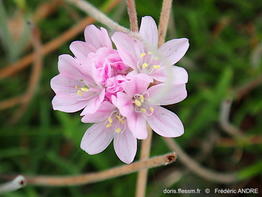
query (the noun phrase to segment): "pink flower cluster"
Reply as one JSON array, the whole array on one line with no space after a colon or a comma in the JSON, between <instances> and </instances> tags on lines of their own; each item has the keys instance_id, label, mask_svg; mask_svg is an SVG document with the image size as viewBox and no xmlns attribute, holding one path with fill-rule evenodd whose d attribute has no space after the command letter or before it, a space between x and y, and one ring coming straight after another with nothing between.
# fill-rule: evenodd
<instances>
[{"instance_id":1,"label":"pink flower cluster","mask_svg":"<svg viewBox=\"0 0 262 197\"><path fill-rule=\"evenodd\" d=\"M156 24L152 17L147 16L142 18L142 21L139 33L139 37L134 37L122 32L115 32L110 39L107 31L103 28L98 28L93 25L87 27L84 33L85 41L75 41L71 43L70 49L75 56L65 55L60 55L58 63L59 74L51 80L51 86L56 94L52 102L54 109L66 112L75 112L81 110L82 122L87 123L94 123L86 132L83 137L81 143L81 148L89 154L96 154L101 152L113 141L115 151L120 160L126 163L131 163L134 159L137 149L137 139L147 139L147 124L158 134L165 137L178 137L184 133L183 124L175 114L160 106L178 103L187 97L186 85L188 78L186 70L180 67L174 66L185 54L189 46L188 40L185 38L169 40L158 49L158 33ZM166 86L170 87L169 91L163 93ZM113 48L112 41L117 48Z\"/></svg>"}]
</instances>

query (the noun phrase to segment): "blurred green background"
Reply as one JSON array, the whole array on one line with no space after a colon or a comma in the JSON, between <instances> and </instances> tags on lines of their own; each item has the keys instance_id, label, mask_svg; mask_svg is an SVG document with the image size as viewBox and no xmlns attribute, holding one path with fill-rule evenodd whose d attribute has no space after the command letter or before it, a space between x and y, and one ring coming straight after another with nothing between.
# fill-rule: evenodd
<instances>
[{"instance_id":1,"label":"blurred green background","mask_svg":"<svg viewBox=\"0 0 262 197\"><path fill-rule=\"evenodd\" d=\"M176 140L186 152L204 166L220 172L232 172L239 171L238 175L243 177L243 181L230 185L213 183L198 176L191 172L179 160L169 166L150 169L147 196L164 196L162 188L220 188L259 187L262 193L262 156L262 133L262 88L261 84L262 72L262 0L175 0L168 32L167 39L186 37L190 39L190 47L185 57L177 64L187 69L189 73L188 98L184 101L168 108L177 113L184 123L185 129L185 134ZM115 154L112 145L100 154L92 156L85 154L79 147L81 138L89 125L80 122L79 113L71 114L53 111L51 105L51 100L54 95L50 87L50 79L58 73L57 66L58 55L69 52L69 44L74 40L83 40L83 31L44 57L44 62L39 83L34 95L27 108L21 110L21 104L3 108L3 103L8 99L20 96L26 91L31 75L32 66L27 67L5 78L0 79L0 122L0 174L23 174L36 175L40 174L57 175L74 175L83 172L101 171L122 164ZM54 6L47 9L48 14L36 20L35 25L40 29L42 45L58 37L87 15L70 4L59 0L11 0L5 1L1 0L0 5L0 76L3 69L33 51L31 44L31 32L29 22L33 20L44 11L39 8L45 4ZM30 186L14 192L3 195L7 197L66 196L70 197L91 196L135 196L136 174L131 174L97 183L75 187L36 187ZM239 129L244 138L233 137L227 133L220 120L221 110L221 104L228 98L233 98L229 119L232 124ZM146 15L152 16L158 21L162 0L136 0L139 19ZM124 1L116 5L107 15L122 25L128 27L129 23ZM154 134L151 152L152 156L170 152L162 138ZM89 0L92 4L99 8L104 7L111 0ZM243 93L239 93L238 89L251 83L251 88Z\"/></svg>"}]
</instances>

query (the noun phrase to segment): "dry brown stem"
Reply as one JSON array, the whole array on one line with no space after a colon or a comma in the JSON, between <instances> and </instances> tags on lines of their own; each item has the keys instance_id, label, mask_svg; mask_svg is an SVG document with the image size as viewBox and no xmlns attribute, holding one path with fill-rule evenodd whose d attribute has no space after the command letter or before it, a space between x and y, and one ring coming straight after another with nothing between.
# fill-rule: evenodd
<instances>
[{"instance_id":1,"label":"dry brown stem","mask_svg":"<svg viewBox=\"0 0 262 197\"><path fill-rule=\"evenodd\" d=\"M127 2L128 13L129 17L130 27L131 31L136 32L138 32L138 25L137 14L136 9L135 0L126 0Z\"/></svg>"},{"instance_id":2,"label":"dry brown stem","mask_svg":"<svg viewBox=\"0 0 262 197\"><path fill-rule=\"evenodd\" d=\"M148 169L143 169L139 171L137 179L136 188L136 197L144 197L146 193L146 187L147 181ZM148 159L150 155L150 151L152 138L152 130L149 126L148 129L148 137L144 140L142 141L140 157L140 161L142 161Z\"/></svg>"},{"instance_id":3,"label":"dry brown stem","mask_svg":"<svg viewBox=\"0 0 262 197\"><path fill-rule=\"evenodd\" d=\"M172 6L172 0L163 0L162 8L160 16L159 25L159 43L158 43L160 47L165 41L165 40L167 29L169 23L169 19Z\"/></svg>"},{"instance_id":4,"label":"dry brown stem","mask_svg":"<svg viewBox=\"0 0 262 197\"><path fill-rule=\"evenodd\" d=\"M170 153L163 155L154 157L146 160L140 161L135 162L131 164L113 168L104 171L84 174L72 176L60 176L56 177L50 176L25 176L28 184L34 185L47 186L70 186L86 184L92 183L105 180L108 179L132 173L142 169L146 169L156 167L163 165L167 165L175 161L176 159L176 154L174 153Z\"/></svg>"}]
</instances>

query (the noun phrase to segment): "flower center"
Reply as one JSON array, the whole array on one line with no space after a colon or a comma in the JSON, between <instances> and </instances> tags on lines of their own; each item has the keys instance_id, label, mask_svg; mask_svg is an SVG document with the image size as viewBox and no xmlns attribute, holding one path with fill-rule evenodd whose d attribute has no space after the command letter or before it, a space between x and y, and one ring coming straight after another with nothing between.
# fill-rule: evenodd
<instances>
[{"instance_id":1,"label":"flower center","mask_svg":"<svg viewBox=\"0 0 262 197\"><path fill-rule=\"evenodd\" d=\"M111 128L115 131L113 132L119 133L124 132L126 129L126 118L122 116L119 112L120 111L114 111L108 118L105 123L105 127L107 128Z\"/></svg>"},{"instance_id":2,"label":"flower center","mask_svg":"<svg viewBox=\"0 0 262 197\"><path fill-rule=\"evenodd\" d=\"M133 101L135 109L136 112L140 112L148 116L152 115L154 111L154 108L147 103L144 95L138 94L137 94L133 97Z\"/></svg>"},{"instance_id":3,"label":"flower center","mask_svg":"<svg viewBox=\"0 0 262 197\"><path fill-rule=\"evenodd\" d=\"M149 51L150 52L145 53L141 53L140 56L139 64L138 69L141 71L148 72L146 73L150 72L150 73L157 69L159 69L162 67L157 63L159 63L158 60L159 58L157 56L153 55L153 53Z\"/></svg>"},{"instance_id":4,"label":"flower center","mask_svg":"<svg viewBox=\"0 0 262 197\"><path fill-rule=\"evenodd\" d=\"M80 96L83 96L84 93L89 91L89 87L86 85L80 86L76 85L75 87L76 91L76 94Z\"/></svg>"},{"instance_id":5,"label":"flower center","mask_svg":"<svg viewBox=\"0 0 262 197\"><path fill-rule=\"evenodd\" d=\"M116 96L117 92L119 92L123 91L123 89L121 85L121 83L125 82L125 77L121 75L117 75L117 76L112 77L108 79L107 80L105 84L106 91L106 95L107 99L111 101L111 96L114 95Z\"/></svg>"}]
</instances>

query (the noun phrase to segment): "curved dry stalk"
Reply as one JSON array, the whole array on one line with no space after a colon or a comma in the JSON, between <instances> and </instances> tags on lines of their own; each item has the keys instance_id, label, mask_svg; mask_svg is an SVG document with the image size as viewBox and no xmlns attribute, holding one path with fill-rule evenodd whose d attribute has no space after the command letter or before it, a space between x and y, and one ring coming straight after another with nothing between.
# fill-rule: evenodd
<instances>
[{"instance_id":1,"label":"curved dry stalk","mask_svg":"<svg viewBox=\"0 0 262 197\"><path fill-rule=\"evenodd\" d=\"M55 11L56 11L56 9L64 3L63 0L52 0L54 1L50 1L42 3L36 10L33 15L33 17L32 17L34 22L36 23L41 20L45 18L51 14Z\"/></svg>"},{"instance_id":2,"label":"curved dry stalk","mask_svg":"<svg viewBox=\"0 0 262 197\"><path fill-rule=\"evenodd\" d=\"M243 132L239 129L230 123L229 120L230 111L232 103L232 99L226 99L228 100L223 101L221 105L220 116L219 121L221 126L224 130L225 131L230 135L234 137L241 137L243 136Z\"/></svg>"},{"instance_id":3,"label":"curved dry stalk","mask_svg":"<svg viewBox=\"0 0 262 197\"><path fill-rule=\"evenodd\" d=\"M29 83L27 90L24 96L25 96L25 98L20 107L15 114L11 120L11 123L15 123L19 120L26 110L35 93L38 86L41 75L43 64L43 58L41 54L41 42L40 33L39 29L35 26L33 26L32 29L32 42L35 53L34 60L31 77Z\"/></svg>"},{"instance_id":4,"label":"curved dry stalk","mask_svg":"<svg viewBox=\"0 0 262 197\"><path fill-rule=\"evenodd\" d=\"M237 98L237 99L241 99L242 98L255 88L258 86L261 86L262 84L262 75L259 75L258 77L248 82L242 86L238 88L237 89L235 93Z\"/></svg>"},{"instance_id":5,"label":"curved dry stalk","mask_svg":"<svg viewBox=\"0 0 262 197\"><path fill-rule=\"evenodd\" d=\"M21 104L24 100L24 95L20 96L18 96L11 98L10 98L6 100L0 101L0 110L4 110L5 109L10 108L19 104Z\"/></svg>"},{"instance_id":6,"label":"curved dry stalk","mask_svg":"<svg viewBox=\"0 0 262 197\"><path fill-rule=\"evenodd\" d=\"M92 17L101 23L114 30L123 32L128 33L130 32L130 30L122 26L121 26L117 23L108 17L103 13L99 10L86 1L80 0L66 0L71 3L80 9L84 11Z\"/></svg>"},{"instance_id":7,"label":"curved dry stalk","mask_svg":"<svg viewBox=\"0 0 262 197\"><path fill-rule=\"evenodd\" d=\"M163 165L167 165L175 161L176 159L176 154L174 153L170 153L163 155L154 157L146 160L140 161L135 162L131 164L113 168L101 172L82 174L83 175L67 176L60 176L56 177L52 176L25 176L28 184L34 185L45 186L70 186L86 184L92 183L105 180L110 178L114 178L120 176L132 173L142 169L146 169L156 167Z\"/></svg>"},{"instance_id":8,"label":"curved dry stalk","mask_svg":"<svg viewBox=\"0 0 262 197\"><path fill-rule=\"evenodd\" d=\"M87 17L83 19L78 23L58 37L49 42L43 46L41 50L41 54L43 57L56 49L66 42L71 39L78 34L83 31L86 26L96 21L91 17ZM16 62L1 69L0 70L0 79L2 79L14 74L27 67L31 63L33 62L34 58L34 53L32 53L22 58ZM111 0L111 2L101 10L108 12L112 10L121 0Z\"/></svg>"},{"instance_id":9,"label":"curved dry stalk","mask_svg":"<svg viewBox=\"0 0 262 197\"><path fill-rule=\"evenodd\" d=\"M162 8L160 16L159 25L159 46L161 46L165 41L166 34L168 25L169 23L169 19L172 6L172 0L163 0Z\"/></svg>"},{"instance_id":10,"label":"curved dry stalk","mask_svg":"<svg viewBox=\"0 0 262 197\"><path fill-rule=\"evenodd\" d=\"M144 197L146 193L146 188L148 172L148 169L143 169L139 171L137 179L136 188L136 197ZM142 161L149 158L151 146L152 136L152 130L149 126L148 128L148 137L144 140L142 142L140 157L140 161Z\"/></svg>"},{"instance_id":11,"label":"curved dry stalk","mask_svg":"<svg viewBox=\"0 0 262 197\"><path fill-rule=\"evenodd\" d=\"M180 147L173 139L168 138L164 138L165 141L167 145L172 151L176 151L177 155L178 155L181 162L190 170L194 173L201 177L210 181L227 184L239 181L234 173L219 173L203 167L198 163L194 160L189 157Z\"/></svg>"},{"instance_id":12,"label":"curved dry stalk","mask_svg":"<svg viewBox=\"0 0 262 197\"><path fill-rule=\"evenodd\" d=\"M239 141L235 139L229 138L221 138L216 142L216 146L229 147L233 148L231 147L243 146L243 143L239 143ZM247 136L244 138L243 139L245 144L250 145L258 145L262 144L262 136L258 135L253 135L255 136Z\"/></svg>"},{"instance_id":13,"label":"curved dry stalk","mask_svg":"<svg viewBox=\"0 0 262 197\"><path fill-rule=\"evenodd\" d=\"M129 17L130 27L131 31L136 32L138 32L138 25L137 14L136 9L135 0L126 0L127 2L128 13Z\"/></svg>"}]
</instances>

